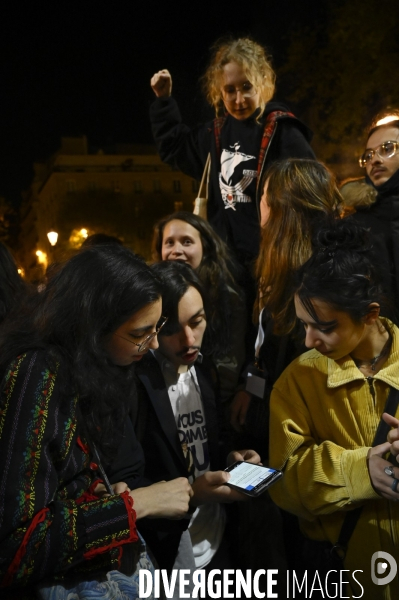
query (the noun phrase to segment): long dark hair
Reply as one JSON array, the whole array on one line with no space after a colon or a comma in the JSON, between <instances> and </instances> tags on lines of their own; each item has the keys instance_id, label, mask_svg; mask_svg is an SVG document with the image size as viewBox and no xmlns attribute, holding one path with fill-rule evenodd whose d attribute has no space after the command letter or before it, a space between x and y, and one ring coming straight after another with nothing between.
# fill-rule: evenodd
<instances>
[{"instance_id":1,"label":"long dark hair","mask_svg":"<svg viewBox=\"0 0 399 600\"><path fill-rule=\"evenodd\" d=\"M54 368L56 361L61 363L60 374L65 395L78 394L80 407L89 435L99 446L106 456L111 456L118 445L127 408L126 398L131 395L131 370L113 365L107 357L103 346L104 338L115 330L141 308L159 299L162 291L160 283L143 260L122 246L89 247L71 259L50 279L46 288L14 322L7 324L0 336L1 372L4 373L8 363L18 355L32 349L45 349L50 365Z\"/></svg>"},{"instance_id":2,"label":"long dark hair","mask_svg":"<svg viewBox=\"0 0 399 600\"><path fill-rule=\"evenodd\" d=\"M310 259L296 273L295 292L304 307L316 322L320 322L312 303L312 299L317 299L325 302L337 310L348 313L354 322L359 322L368 314L370 304L375 301L384 308L385 300L381 280L375 261L369 258L373 255L368 231L349 221L345 220L337 222L332 226L321 229L316 237L314 252Z\"/></svg>"},{"instance_id":3,"label":"long dark hair","mask_svg":"<svg viewBox=\"0 0 399 600\"><path fill-rule=\"evenodd\" d=\"M9 313L17 308L24 297L31 290L18 273L18 269L14 259L10 251L4 244L0 242L0 324Z\"/></svg>"},{"instance_id":4,"label":"long dark hair","mask_svg":"<svg viewBox=\"0 0 399 600\"><path fill-rule=\"evenodd\" d=\"M166 225L173 220L184 221L196 229L200 234L203 252L203 258L196 272L203 285L208 297L208 306L207 321L208 325L207 338L214 356L222 356L227 355L231 347L231 326L232 298L231 289L242 297L242 291L237 282L242 278L240 266L234 261L226 245L213 229L209 223L202 218L192 213L184 211L178 211L162 219L155 225L153 240L153 259L157 262L162 261L162 253L163 233Z\"/></svg>"},{"instance_id":5,"label":"long dark hair","mask_svg":"<svg viewBox=\"0 0 399 600\"><path fill-rule=\"evenodd\" d=\"M163 283L162 302L162 314L169 319L162 329L159 335L171 335L178 329L178 305L181 299L191 286L198 291L202 298L204 306L205 315L208 307L207 297L201 282L195 272L190 266L178 261L163 261L163 262L152 264L151 269Z\"/></svg>"}]
</instances>

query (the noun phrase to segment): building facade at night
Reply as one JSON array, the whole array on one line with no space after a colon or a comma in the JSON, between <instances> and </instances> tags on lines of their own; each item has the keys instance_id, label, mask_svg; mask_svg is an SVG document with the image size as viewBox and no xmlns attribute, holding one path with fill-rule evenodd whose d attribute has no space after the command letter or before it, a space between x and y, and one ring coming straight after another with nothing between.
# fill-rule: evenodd
<instances>
[{"instance_id":1,"label":"building facade at night","mask_svg":"<svg viewBox=\"0 0 399 600\"><path fill-rule=\"evenodd\" d=\"M34 281L42 279L48 264L66 259L76 252L87 235L100 232L119 237L126 245L146 258L150 259L153 224L160 218L176 210L193 210L193 202L198 189L198 182L162 162L152 146L116 146L111 154L100 151L89 153L86 136L78 138L62 138L61 149L45 163L35 163L35 178L21 208L20 250L17 257L27 279ZM52 247L47 234L52 231L58 233L57 243Z\"/></svg>"}]
</instances>

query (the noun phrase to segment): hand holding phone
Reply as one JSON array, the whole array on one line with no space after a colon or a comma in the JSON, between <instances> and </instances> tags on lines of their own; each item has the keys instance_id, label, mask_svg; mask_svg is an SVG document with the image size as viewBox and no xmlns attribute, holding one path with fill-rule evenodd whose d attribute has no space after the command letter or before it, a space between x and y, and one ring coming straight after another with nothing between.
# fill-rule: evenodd
<instances>
[{"instance_id":1,"label":"hand holding phone","mask_svg":"<svg viewBox=\"0 0 399 600\"><path fill-rule=\"evenodd\" d=\"M229 488L225 485L231 477L230 474L223 470L221 471L208 471L195 479L192 485L194 493L189 506L196 507L202 504L217 503L231 503L237 501L244 501L249 499L241 492L237 492L235 489Z\"/></svg>"},{"instance_id":2,"label":"hand holding phone","mask_svg":"<svg viewBox=\"0 0 399 600\"><path fill-rule=\"evenodd\" d=\"M281 471L243 461L238 461L224 470L231 474L231 478L224 484L252 497L257 497L282 477L283 473Z\"/></svg>"}]
</instances>

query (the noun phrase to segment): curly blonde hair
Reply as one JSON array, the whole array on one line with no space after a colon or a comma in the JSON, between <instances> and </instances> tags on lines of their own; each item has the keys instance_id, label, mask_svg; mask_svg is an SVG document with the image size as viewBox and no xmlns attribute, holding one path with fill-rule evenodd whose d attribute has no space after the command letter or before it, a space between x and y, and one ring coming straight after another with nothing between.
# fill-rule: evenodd
<instances>
[{"instance_id":1,"label":"curly blonde hair","mask_svg":"<svg viewBox=\"0 0 399 600\"><path fill-rule=\"evenodd\" d=\"M275 89L275 74L271 65L271 58L267 54L266 49L251 39L246 37L237 39L229 38L223 38L217 41L212 48L212 54L210 63L202 79L203 88L208 101L214 107L217 116L222 116L224 112L224 105L221 91L224 72L224 66L231 62L238 64L244 71L249 80L260 95L259 105L260 109L259 118L263 112L266 104L273 96Z\"/></svg>"}]
</instances>

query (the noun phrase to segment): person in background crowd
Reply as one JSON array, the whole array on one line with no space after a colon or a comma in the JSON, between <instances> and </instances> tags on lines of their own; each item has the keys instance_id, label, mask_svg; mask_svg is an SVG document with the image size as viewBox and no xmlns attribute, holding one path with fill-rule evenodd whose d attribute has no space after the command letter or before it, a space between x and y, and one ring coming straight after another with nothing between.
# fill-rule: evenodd
<instances>
[{"instance_id":1,"label":"person in background crowd","mask_svg":"<svg viewBox=\"0 0 399 600\"><path fill-rule=\"evenodd\" d=\"M226 465L219 434L218 412L214 390L205 362L202 364L201 346L206 327L206 307L201 283L192 269L187 265L174 262L162 262L152 266L153 272L164 281L163 294L163 314L169 319L159 334L159 348L145 356L137 368L139 406L135 426L137 435L142 444L145 458L145 477L151 483L176 477L189 477L194 494L190 502L193 512L191 518L172 523L168 521L145 521L142 531L161 568L172 569L204 569L208 572L213 569L233 568L232 554L225 536L226 517L222 504L249 498L225 485L230 476L223 469ZM240 459L258 463L261 457L251 449L229 453L228 465ZM179 598L179 591L176 587L175 597Z\"/></svg>"},{"instance_id":2,"label":"person in background crowd","mask_svg":"<svg viewBox=\"0 0 399 600\"><path fill-rule=\"evenodd\" d=\"M356 179L345 180L340 186L340 191L343 203L341 207L341 218L354 214L358 209L358 208L371 206L376 200L377 194L376 190L368 184L366 182L364 178L360 178Z\"/></svg>"},{"instance_id":3,"label":"person in background crowd","mask_svg":"<svg viewBox=\"0 0 399 600\"><path fill-rule=\"evenodd\" d=\"M256 273L259 287L258 298L254 311L256 319L259 323L258 337L251 357L252 361L255 353L255 365L250 365L245 389L238 391L231 405L231 426L241 433L243 445L255 448L264 459L268 456L269 446L268 434L270 393L273 385L287 365L304 350L303 341L296 324L293 296L291 284L294 270L306 261L312 253L312 237L325 219L336 219L341 199L334 176L323 164L311 159L288 159L271 165L265 175L262 186L263 192L260 206L262 233L260 253L256 265ZM287 513L278 514L278 510L270 500L268 505L266 493L252 508L252 513L246 514L241 510L241 520L248 531L266 513L275 525L274 545L277 549L279 536L284 538L285 557L290 568L294 567L300 536L296 520ZM250 387L254 377L258 384L256 388Z\"/></svg>"},{"instance_id":4,"label":"person in background crowd","mask_svg":"<svg viewBox=\"0 0 399 600\"><path fill-rule=\"evenodd\" d=\"M272 385L284 369L302 350L302 342L295 334L296 320L291 283L294 271L309 258L312 252L312 237L325 219L336 219L342 201L333 174L322 164L312 159L288 159L273 164L266 173L263 184L263 193L260 206L262 226L262 236L260 252L256 265L256 273L258 281L258 298L254 312L255 318L261 322L259 326L261 333L256 350L258 363L268 381L264 394L269 394ZM259 406L259 400L248 391L239 391L233 402L231 419L233 427L239 430L244 427L251 398ZM260 439L263 423L259 424L259 415L255 405L253 415L246 427L253 435L258 429ZM263 446L259 451L267 452L267 438L262 434ZM267 417L267 402L260 402L265 410L261 412Z\"/></svg>"},{"instance_id":5,"label":"person in background crowd","mask_svg":"<svg viewBox=\"0 0 399 600\"><path fill-rule=\"evenodd\" d=\"M129 405L134 401L133 368L149 350L158 348L157 335L161 326L161 284L143 261L123 247L104 246L83 250L57 271L26 312L4 324L0 340L1 407L0 430L0 482L1 597L26 598L49 598L57 585L57 599L66 597L66 589L103 597L110 590L123 589L129 598L138 598L137 581L139 568L150 568L151 564L138 538L135 520L148 516L180 518L186 514L192 490L186 477L130 491L126 483L119 480L108 494L101 483L100 463L112 464L124 435L131 440L131 463L138 488L144 465L142 451L134 436L134 430L127 431Z\"/></svg>"},{"instance_id":6,"label":"person in background crowd","mask_svg":"<svg viewBox=\"0 0 399 600\"><path fill-rule=\"evenodd\" d=\"M385 118L370 130L367 137L366 148L359 160L359 164L366 170L366 181L377 191L377 197L374 203L368 206L358 208L355 214L350 218L360 225L371 230L373 237L374 252L383 274L385 290L391 300L391 309L389 314L395 322L399 324L399 184L399 111L396 112L387 123Z\"/></svg>"},{"instance_id":7,"label":"person in background crowd","mask_svg":"<svg viewBox=\"0 0 399 600\"><path fill-rule=\"evenodd\" d=\"M5 244L0 243L0 322L1 324L10 312L17 311L19 306L29 292L30 288L20 275L14 259L10 251Z\"/></svg>"},{"instance_id":8,"label":"person in background crowd","mask_svg":"<svg viewBox=\"0 0 399 600\"><path fill-rule=\"evenodd\" d=\"M221 39L213 46L211 61L202 80L206 97L215 110L217 119L192 129L183 124L177 104L172 95L172 77L166 69L156 72L151 80L151 86L157 98L150 110L152 129L161 159L200 181L209 153L211 157L209 192L207 218L218 234L234 252L237 259L244 267L250 267L258 254L260 234L259 221L259 205L262 192L259 184L263 174L269 165L275 161L290 157L302 157L315 158L309 143L312 133L284 105L271 101L275 88L275 77L270 60L264 48L249 38Z\"/></svg>"},{"instance_id":9,"label":"person in background crowd","mask_svg":"<svg viewBox=\"0 0 399 600\"><path fill-rule=\"evenodd\" d=\"M380 264L371 264L366 231L345 220L319 232L313 255L299 270L294 288L296 313L305 330L307 352L295 360L284 372L274 386L270 406L270 466L284 470L284 476L269 493L279 506L299 516L301 528L307 539L302 555L305 559L304 569L317 569L324 574L329 565L322 561L330 556L326 550L338 542L344 523L352 532L342 545L348 548L341 568L347 570L351 597L361 597L369 600L396 599L399 594L399 581L396 576L388 585L374 585L369 577L372 554L381 550L397 557L399 553L399 465L393 466L386 458L391 448L385 433L375 439L376 432L387 405L388 394L399 394L399 330L392 322L379 316L383 293L379 275ZM364 593L351 575L357 569L356 578L364 588ZM393 408L393 416L399 417L398 403Z\"/></svg>"},{"instance_id":10,"label":"person in background crowd","mask_svg":"<svg viewBox=\"0 0 399 600\"><path fill-rule=\"evenodd\" d=\"M226 245L215 232L208 222L193 213L180 211L162 219L155 226L153 242L153 256L155 261L159 262L163 260L184 262L193 268L201 281L209 300L207 314L207 324L203 352L211 355L218 372L220 399L224 402L231 400L237 389L238 380L245 360L245 339L247 316L244 295L237 281L240 277L240 269L232 258Z\"/></svg>"},{"instance_id":11,"label":"person in background crowd","mask_svg":"<svg viewBox=\"0 0 399 600\"><path fill-rule=\"evenodd\" d=\"M123 245L123 243L118 237L109 235L101 232L100 233L96 233L89 236L83 241L82 245L82 249L93 246L100 245L113 245L111 244L119 245Z\"/></svg>"}]
</instances>

